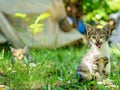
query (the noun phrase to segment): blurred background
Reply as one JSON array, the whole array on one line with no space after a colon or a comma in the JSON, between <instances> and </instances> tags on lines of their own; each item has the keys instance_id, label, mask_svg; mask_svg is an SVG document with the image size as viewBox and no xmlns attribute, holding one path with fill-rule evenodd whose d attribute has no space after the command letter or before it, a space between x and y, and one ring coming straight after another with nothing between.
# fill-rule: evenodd
<instances>
[{"instance_id":1,"label":"blurred background","mask_svg":"<svg viewBox=\"0 0 120 90\"><path fill-rule=\"evenodd\" d=\"M6 44L11 45L16 48L23 47L26 45L30 47L31 48L57 48L62 47L64 46L78 43L87 44L86 36L85 35L86 33L85 24L98 25L98 24L103 25L110 22L112 29L117 29L112 31L114 31L114 32L111 36L111 38L109 42L114 45L118 43L120 38L116 38L116 36L119 37L119 35L120 31L118 30L120 25L119 26L120 12L119 14L120 5L119 7L120 1L118 0L68 0L34 0L36 1L30 0L10 0L6 2L5 0L1 0L0 3L0 43L1 45Z\"/></svg>"},{"instance_id":2,"label":"blurred background","mask_svg":"<svg viewBox=\"0 0 120 90\"><path fill-rule=\"evenodd\" d=\"M120 48L120 29L120 0L0 0L0 59L0 90L58 90L120 90ZM97 81L93 81L84 85L78 83L76 75L76 69L80 62L83 56L84 56L88 49L87 45L89 45L86 36L86 24L90 24L93 26L103 26L107 23L110 23L110 28L112 31L109 41L109 45L114 47L110 47L111 59L111 71L110 78L113 82L115 87L111 87L102 85L98 85ZM31 60L37 65L35 67L29 66L26 67L24 64L18 64L14 67L11 62L14 58L10 49L10 46L16 49L28 46L30 50L26 50L27 55L30 55ZM96 87L93 89L93 84ZM24 55L25 59L26 59L26 54ZM19 52L17 55L19 56Z\"/></svg>"}]
</instances>

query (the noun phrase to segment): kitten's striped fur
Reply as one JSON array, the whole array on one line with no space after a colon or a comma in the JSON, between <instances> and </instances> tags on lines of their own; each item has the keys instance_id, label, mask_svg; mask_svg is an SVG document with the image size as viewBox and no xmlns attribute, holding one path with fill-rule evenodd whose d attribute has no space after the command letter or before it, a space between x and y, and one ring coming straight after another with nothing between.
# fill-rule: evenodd
<instances>
[{"instance_id":1,"label":"kitten's striped fur","mask_svg":"<svg viewBox=\"0 0 120 90\"><path fill-rule=\"evenodd\" d=\"M78 64L77 71L77 75L80 82L83 80L87 80L87 81L91 80L95 78L98 80L96 81L103 81L105 79L109 78L110 70L110 53L108 43L108 39L110 35L110 28L109 24L107 24L102 28L93 28L91 25L87 25L86 28L87 33L87 37L91 45L91 48L87 54L83 57L81 62L79 66Z\"/></svg>"}]
</instances>

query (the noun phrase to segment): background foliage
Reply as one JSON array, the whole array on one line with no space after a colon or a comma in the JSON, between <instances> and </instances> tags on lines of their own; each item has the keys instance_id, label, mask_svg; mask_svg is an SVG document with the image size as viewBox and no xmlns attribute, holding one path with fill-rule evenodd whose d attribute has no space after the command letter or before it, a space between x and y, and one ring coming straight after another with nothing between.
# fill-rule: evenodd
<instances>
[{"instance_id":1,"label":"background foliage","mask_svg":"<svg viewBox=\"0 0 120 90\"><path fill-rule=\"evenodd\" d=\"M119 11L120 7L120 0L64 0L65 4L66 5L71 2L73 4L78 6L76 8L81 15L80 17L83 15L87 16L86 17L86 21L93 21L102 24L109 19L109 15L112 13Z\"/></svg>"},{"instance_id":2,"label":"background foliage","mask_svg":"<svg viewBox=\"0 0 120 90\"><path fill-rule=\"evenodd\" d=\"M105 22L103 21L107 21L109 17L110 14L115 12L119 11L120 7L119 3L120 5L120 0L82 0L82 5L83 15L87 15L86 19L87 21L91 21L100 22L102 24ZM79 8L81 8L80 6Z\"/></svg>"}]
</instances>

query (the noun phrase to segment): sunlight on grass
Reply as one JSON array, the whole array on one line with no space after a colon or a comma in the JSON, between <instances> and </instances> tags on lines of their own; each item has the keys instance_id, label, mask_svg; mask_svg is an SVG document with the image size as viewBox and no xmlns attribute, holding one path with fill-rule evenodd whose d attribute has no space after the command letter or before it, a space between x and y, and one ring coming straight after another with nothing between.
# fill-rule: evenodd
<instances>
[{"instance_id":1,"label":"sunlight on grass","mask_svg":"<svg viewBox=\"0 0 120 90\"><path fill-rule=\"evenodd\" d=\"M12 59L10 52L6 53L5 51L5 58L3 58L0 62L0 68L4 74L8 75L6 76L0 76L0 84L2 84L6 83L7 85L8 86L13 89L31 89L50 90L84 90L88 88L91 88L92 83L93 84L96 86L93 88L100 90L108 90L108 88L102 85L97 85L97 83L96 82L92 82L81 85L80 86L77 82L76 73L76 67L80 62L80 60L86 51L86 48L84 47L80 48L70 47L68 48L62 48L55 50L44 50L46 49L40 50L32 50L31 53L33 57L34 62L36 63L36 67L27 66L21 65L17 63L16 64L14 67L11 64L11 57ZM119 74L120 72L120 68L118 68L120 64L119 64L115 66L112 62L112 67L111 78L117 86L119 86L120 80ZM113 52L115 56L116 57L114 57L117 63L119 61L115 58L119 58L118 53L120 53L117 49L113 49L112 47L111 52ZM110 88L109 90L116 90L111 88ZM114 69L115 68L117 69Z\"/></svg>"}]
</instances>

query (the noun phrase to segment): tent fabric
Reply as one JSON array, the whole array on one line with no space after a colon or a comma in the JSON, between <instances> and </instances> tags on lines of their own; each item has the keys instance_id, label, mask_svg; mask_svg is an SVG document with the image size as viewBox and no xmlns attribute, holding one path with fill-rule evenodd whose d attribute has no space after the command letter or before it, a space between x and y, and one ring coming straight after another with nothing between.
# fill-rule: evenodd
<instances>
[{"instance_id":1,"label":"tent fabric","mask_svg":"<svg viewBox=\"0 0 120 90\"><path fill-rule=\"evenodd\" d=\"M45 26L43 31L34 35L26 30L24 31L26 32L17 32L16 36L17 34L24 43L24 44L32 48L56 48L64 46L69 44L73 42L82 38L82 36L77 30L73 29L69 32L65 32L61 30L59 26L59 22L62 18L66 17L66 14L63 1L61 0L0 0L0 12L7 13L5 14L11 15L15 13L24 13L28 14L33 13L42 13L46 11L50 12L51 16L47 19L45 21Z\"/></svg>"},{"instance_id":2,"label":"tent fabric","mask_svg":"<svg viewBox=\"0 0 120 90\"><path fill-rule=\"evenodd\" d=\"M8 14L12 15L12 14L20 12L18 13L41 13L45 11L51 6L52 2L52 0L0 0L0 11L5 13Z\"/></svg>"},{"instance_id":3,"label":"tent fabric","mask_svg":"<svg viewBox=\"0 0 120 90\"><path fill-rule=\"evenodd\" d=\"M7 42L6 38L1 34L0 35L0 44L2 44L6 42Z\"/></svg>"}]
</instances>

